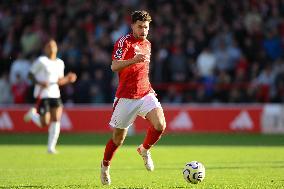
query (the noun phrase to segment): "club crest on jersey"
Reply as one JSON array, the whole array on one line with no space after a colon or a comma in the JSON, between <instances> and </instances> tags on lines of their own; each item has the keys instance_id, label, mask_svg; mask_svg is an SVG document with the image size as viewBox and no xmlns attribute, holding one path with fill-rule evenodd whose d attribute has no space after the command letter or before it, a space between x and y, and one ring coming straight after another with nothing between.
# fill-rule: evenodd
<instances>
[{"instance_id":1,"label":"club crest on jersey","mask_svg":"<svg viewBox=\"0 0 284 189\"><path fill-rule=\"evenodd\" d=\"M120 59L122 56L123 52L122 48L118 48L115 53L114 56L116 59Z\"/></svg>"},{"instance_id":2,"label":"club crest on jersey","mask_svg":"<svg viewBox=\"0 0 284 189\"><path fill-rule=\"evenodd\" d=\"M141 50L138 45L134 44L133 46L135 54L140 54L141 52Z\"/></svg>"}]
</instances>

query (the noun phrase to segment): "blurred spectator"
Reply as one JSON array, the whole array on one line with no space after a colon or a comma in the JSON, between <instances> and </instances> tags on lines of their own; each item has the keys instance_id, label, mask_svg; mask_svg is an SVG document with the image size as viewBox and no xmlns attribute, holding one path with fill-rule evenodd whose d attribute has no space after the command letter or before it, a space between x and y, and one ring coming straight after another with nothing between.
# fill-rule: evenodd
<instances>
[{"instance_id":1,"label":"blurred spectator","mask_svg":"<svg viewBox=\"0 0 284 189\"><path fill-rule=\"evenodd\" d=\"M228 101L234 103L242 102L241 93L240 89L236 88L238 87L234 87L230 90L229 97Z\"/></svg>"},{"instance_id":2,"label":"blurred spectator","mask_svg":"<svg viewBox=\"0 0 284 189\"><path fill-rule=\"evenodd\" d=\"M9 80L10 78L10 83L13 84L17 82L18 82L19 78L22 80L24 80L26 83L28 80L28 73L30 69L31 63L30 61L23 56L23 54L19 53L16 60L12 62L12 64L10 69Z\"/></svg>"},{"instance_id":3,"label":"blurred spectator","mask_svg":"<svg viewBox=\"0 0 284 189\"><path fill-rule=\"evenodd\" d=\"M33 32L31 26L27 26L24 30L24 31L23 35L22 35L20 40L22 49L22 53L25 55L28 55L32 53L35 53L40 50L41 44L40 36L35 32Z\"/></svg>"},{"instance_id":4,"label":"blurred spectator","mask_svg":"<svg viewBox=\"0 0 284 189\"><path fill-rule=\"evenodd\" d=\"M214 55L209 47L205 47L207 48L204 48L202 52L201 52L197 58L197 70L200 77L204 79L211 78L211 77L215 77L214 74L215 74L214 72L216 68L216 59L215 55Z\"/></svg>"},{"instance_id":5,"label":"blurred spectator","mask_svg":"<svg viewBox=\"0 0 284 189\"><path fill-rule=\"evenodd\" d=\"M90 95L92 104L93 103L105 103L106 101L106 96L108 89L107 91L107 87L108 85L109 87L109 83L106 83L106 81L104 75L104 70L102 69L96 69L94 72L92 83L90 90Z\"/></svg>"},{"instance_id":6,"label":"blurred spectator","mask_svg":"<svg viewBox=\"0 0 284 189\"><path fill-rule=\"evenodd\" d=\"M94 84L92 84L90 88L90 102L93 103L105 103L105 99L103 91L102 92L101 88Z\"/></svg>"},{"instance_id":7,"label":"blurred spectator","mask_svg":"<svg viewBox=\"0 0 284 189\"><path fill-rule=\"evenodd\" d=\"M204 86L200 86L198 87L197 87L195 96L194 101L195 102L200 103L209 102L208 96L206 96L206 90Z\"/></svg>"},{"instance_id":8,"label":"blurred spectator","mask_svg":"<svg viewBox=\"0 0 284 189\"><path fill-rule=\"evenodd\" d=\"M180 93L176 88L177 87L171 86L169 87L169 91L164 97L163 95L162 102L165 103L182 103L183 99L182 100L182 95Z\"/></svg>"},{"instance_id":9,"label":"blurred spectator","mask_svg":"<svg viewBox=\"0 0 284 189\"><path fill-rule=\"evenodd\" d=\"M162 83L165 79L165 73L166 65L164 64L167 64L166 59L168 58L169 54L169 53L165 47L161 47L158 51L156 55L152 59L153 65L152 63L150 68L152 72L152 78L153 82L159 84L157 83Z\"/></svg>"},{"instance_id":10,"label":"blurred spectator","mask_svg":"<svg viewBox=\"0 0 284 189\"><path fill-rule=\"evenodd\" d=\"M26 102L27 92L28 94L28 89L29 87L26 79L22 77L19 73L16 73L16 78L15 82L11 84L11 89L13 96L13 102L16 104L24 104Z\"/></svg>"},{"instance_id":11,"label":"blurred spectator","mask_svg":"<svg viewBox=\"0 0 284 189\"><path fill-rule=\"evenodd\" d=\"M215 72L216 68L216 58L214 54L211 51L210 47L207 47L203 49L203 50L199 55L197 58L197 69L200 79L201 84L205 87L199 87L198 90L198 97L200 101L201 99L202 98L209 98L213 95L214 91L214 87L216 80ZM204 95L203 93L204 91Z\"/></svg>"},{"instance_id":12,"label":"blurred spectator","mask_svg":"<svg viewBox=\"0 0 284 189\"><path fill-rule=\"evenodd\" d=\"M282 48L281 38L278 35L278 33L275 27L274 29L270 29L267 34L267 37L264 39L263 44L265 51L269 58L274 61L279 58L282 54L283 51Z\"/></svg>"},{"instance_id":13,"label":"blurred spectator","mask_svg":"<svg viewBox=\"0 0 284 189\"><path fill-rule=\"evenodd\" d=\"M91 78L89 72L86 72L86 71L82 73L80 78L77 80L76 84L75 91L77 91L74 96L74 102L77 103L89 103L91 102L90 98L90 94Z\"/></svg>"},{"instance_id":14,"label":"blurred spectator","mask_svg":"<svg viewBox=\"0 0 284 189\"><path fill-rule=\"evenodd\" d=\"M258 11L256 6L252 6L251 5L250 10L246 10L244 21L245 27L246 25L246 30L250 33L254 33L260 30L262 22L262 18L259 11ZM248 3L247 1L246 3Z\"/></svg>"},{"instance_id":15,"label":"blurred spectator","mask_svg":"<svg viewBox=\"0 0 284 189\"><path fill-rule=\"evenodd\" d=\"M275 86L276 94L273 100L273 102L277 102L279 103L284 101L284 72L281 72L281 74L278 74L275 80Z\"/></svg>"},{"instance_id":16,"label":"blurred spectator","mask_svg":"<svg viewBox=\"0 0 284 189\"><path fill-rule=\"evenodd\" d=\"M266 65L266 67L260 72L259 76L255 79L254 83L257 91L258 91L258 95L257 97L260 101L264 102L268 102L271 99L276 95L275 87L274 84L276 75L274 71L272 70L271 65Z\"/></svg>"},{"instance_id":17,"label":"blurred spectator","mask_svg":"<svg viewBox=\"0 0 284 189\"><path fill-rule=\"evenodd\" d=\"M187 67L186 63L186 59L185 55L182 51L181 47L177 47L173 50L172 55L170 58L170 65L171 81L178 82L185 82L187 77L187 71L186 67Z\"/></svg>"},{"instance_id":18,"label":"blurred spectator","mask_svg":"<svg viewBox=\"0 0 284 189\"><path fill-rule=\"evenodd\" d=\"M0 104L8 104L12 102L13 102L12 97L13 97L10 89L11 88L8 78L8 73L5 72L1 74L0 79Z\"/></svg>"},{"instance_id":19,"label":"blurred spectator","mask_svg":"<svg viewBox=\"0 0 284 189\"><path fill-rule=\"evenodd\" d=\"M214 52L216 59L217 64L216 66L219 71L225 71L229 72L233 70L233 61L232 63L231 58L229 53L229 49L226 45L225 41L223 40L221 41L220 41L219 45L216 50L215 48L215 54Z\"/></svg>"}]
</instances>

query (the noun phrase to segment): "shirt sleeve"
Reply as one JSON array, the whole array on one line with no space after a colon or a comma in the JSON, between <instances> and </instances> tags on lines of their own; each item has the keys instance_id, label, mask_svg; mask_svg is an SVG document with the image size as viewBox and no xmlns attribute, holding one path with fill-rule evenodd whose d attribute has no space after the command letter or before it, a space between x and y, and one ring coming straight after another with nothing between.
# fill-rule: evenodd
<instances>
[{"instance_id":1,"label":"shirt sleeve","mask_svg":"<svg viewBox=\"0 0 284 189\"><path fill-rule=\"evenodd\" d=\"M60 67L58 75L58 78L63 78L64 77L64 73L65 65L63 61L61 59L60 61Z\"/></svg>"},{"instance_id":2,"label":"shirt sleeve","mask_svg":"<svg viewBox=\"0 0 284 189\"><path fill-rule=\"evenodd\" d=\"M115 43L112 55L112 60L124 60L127 50L128 52L128 47L126 38L124 36L122 37Z\"/></svg>"},{"instance_id":3,"label":"shirt sleeve","mask_svg":"<svg viewBox=\"0 0 284 189\"><path fill-rule=\"evenodd\" d=\"M35 75L36 74L39 72L42 66L42 62L38 59L34 61L30 69L30 72Z\"/></svg>"}]
</instances>

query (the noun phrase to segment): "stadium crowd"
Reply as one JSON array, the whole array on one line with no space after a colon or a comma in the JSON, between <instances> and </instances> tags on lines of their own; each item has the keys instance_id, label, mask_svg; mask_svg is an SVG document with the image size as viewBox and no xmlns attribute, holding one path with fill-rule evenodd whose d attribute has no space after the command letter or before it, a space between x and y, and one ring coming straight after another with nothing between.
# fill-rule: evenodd
<instances>
[{"instance_id":1,"label":"stadium crowd","mask_svg":"<svg viewBox=\"0 0 284 189\"><path fill-rule=\"evenodd\" d=\"M21 0L17 1L1 1L0 9L0 104L19 104L32 102L32 86L27 77L28 70L31 64L42 52L42 45L47 38L52 37L58 42L60 58L65 61L66 71L74 71L78 76L78 81L74 84L62 88L62 96L65 103L108 103L112 102L118 78L110 69L113 44L120 36L129 32L130 17L129 13L138 9L144 9L149 11L153 20L150 27L149 39L152 44L151 67L151 80L161 102L170 103L197 102L284 102L284 59L283 55L284 35L284 0L240 0L236 1L224 0L181 0L177 1L165 0L146 1L132 0L99 0L95 1L87 0Z\"/></svg>"}]
</instances>

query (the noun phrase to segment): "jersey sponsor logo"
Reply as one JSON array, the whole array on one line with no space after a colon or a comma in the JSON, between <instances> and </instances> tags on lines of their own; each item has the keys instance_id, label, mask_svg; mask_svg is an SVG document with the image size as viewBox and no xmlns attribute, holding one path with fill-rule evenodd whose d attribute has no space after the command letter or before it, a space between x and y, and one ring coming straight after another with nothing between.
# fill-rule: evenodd
<instances>
[{"instance_id":1,"label":"jersey sponsor logo","mask_svg":"<svg viewBox=\"0 0 284 189\"><path fill-rule=\"evenodd\" d=\"M190 116L187 112L183 111L179 113L169 124L170 128L174 130L183 129L192 129L193 125L193 123Z\"/></svg>"},{"instance_id":2,"label":"jersey sponsor logo","mask_svg":"<svg viewBox=\"0 0 284 189\"><path fill-rule=\"evenodd\" d=\"M13 128L13 123L8 113L6 112L2 112L2 114L0 114L0 130L12 130Z\"/></svg>"},{"instance_id":3,"label":"jersey sponsor logo","mask_svg":"<svg viewBox=\"0 0 284 189\"><path fill-rule=\"evenodd\" d=\"M239 115L238 114L232 122L231 121L230 128L233 130L250 130L252 129L254 125L252 120L248 112L246 111L241 111Z\"/></svg>"},{"instance_id":4,"label":"jersey sponsor logo","mask_svg":"<svg viewBox=\"0 0 284 189\"><path fill-rule=\"evenodd\" d=\"M118 48L115 53L114 56L117 60L118 59L122 58L123 51L122 48Z\"/></svg>"}]
</instances>

